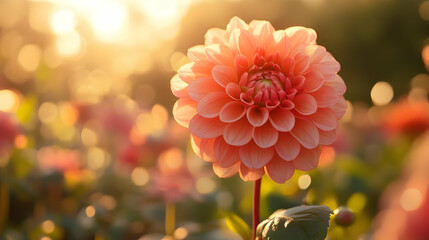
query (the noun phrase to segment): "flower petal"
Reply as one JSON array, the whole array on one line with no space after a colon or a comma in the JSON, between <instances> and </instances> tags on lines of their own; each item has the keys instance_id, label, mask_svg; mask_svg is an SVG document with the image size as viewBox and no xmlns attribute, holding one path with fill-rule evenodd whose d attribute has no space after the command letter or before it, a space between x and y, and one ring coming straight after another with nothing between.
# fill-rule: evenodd
<instances>
[{"instance_id":1,"label":"flower petal","mask_svg":"<svg viewBox=\"0 0 429 240\"><path fill-rule=\"evenodd\" d=\"M265 171L268 176L274 181L277 183L282 184L284 183L292 177L294 173L295 169L295 168L292 162L287 162L283 160L278 156L274 156L272 160L265 166Z\"/></svg>"},{"instance_id":2,"label":"flower petal","mask_svg":"<svg viewBox=\"0 0 429 240\"><path fill-rule=\"evenodd\" d=\"M346 91L346 86L343 80L340 76L336 74L334 78L325 81L325 85L329 86L335 89L339 95L343 95Z\"/></svg>"},{"instance_id":3,"label":"flower petal","mask_svg":"<svg viewBox=\"0 0 429 240\"><path fill-rule=\"evenodd\" d=\"M188 83L184 82L179 76L177 73L176 75L174 75L170 82L171 86L171 90L174 95L179 98L189 97L188 96L187 90L188 86Z\"/></svg>"},{"instance_id":4,"label":"flower petal","mask_svg":"<svg viewBox=\"0 0 429 240\"><path fill-rule=\"evenodd\" d=\"M259 127L255 127L253 131L253 138L255 142L259 147L263 148L267 148L273 146L277 143L278 137L278 131L270 124L272 123L267 122L267 123Z\"/></svg>"},{"instance_id":5,"label":"flower petal","mask_svg":"<svg viewBox=\"0 0 429 240\"><path fill-rule=\"evenodd\" d=\"M241 163L239 162L238 162L231 166L226 168L220 167L219 163L215 163L217 162L213 163L213 169L216 175L221 178L228 178L234 175L239 171Z\"/></svg>"},{"instance_id":6,"label":"flower petal","mask_svg":"<svg viewBox=\"0 0 429 240\"><path fill-rule=\"evenodd\" d=\"M224 92L213 92L201 99L197 106L197 110L200 115L207 118L213 118L219 116L219 114L224 105L226 104L231 101L231 100L228 95Z\"/></svg>"},{"instance_id":7,"label":"flower petal","mask_svg":"<svg viewBox=\"0 0 429 240\"><path fill-rule=\"evenodd\" d=\"M246 165L242 164L241 163L239 172L241 177L244 181L255 181L262 178L264 174L264 168L260 168L256 169L248 168Z\"/></svg>"},{"instance_id":8,"label":"flower petal","mask_svg":"<svg viewBox=\"0 0 429 240\"><path fill-rule=\"evenodd\" d=\"M303 93L298 95L297 95L293 101L295 105L295 110L301 114L304 115L309 115L315 113L317 109L317 103L315 99L315 98L308 94Z\"/></svg>"},{"instance_id":9,"label":"flower petal","mask_svg":"<svg viewBox=\"0 0 429 240\"><path fill-rule=\"evenodd\" d=\"M234 57L231 52L231 51L227 46L219 44L214 44L207 46L205 49L205 53L208 59L212 62L217 65L225 65L233 67L234 65Z\"/></svg>"},{"instance_id":10,"label":"flower petal","mask_svg":"<svg viewBox=\"0 0 429 240\"><path fill-rule=\"evenodd\" d=\"M240 99L241 89L239 85L237 83L233 82L229 82L226 87L225 90L228 95L233 99L237 100Z\"/></svg>"},{"instance_id":11,"label":"flower petal","mask_svg":"<svg viewBox=\"0 0 429 240\"><path fill-rule=\"evenodd\" d=\"M190 120L197 114L196 106L197 108L197 102L188 97L189 98L181 98L177 100L173 107L173 115L175 120L181 125L188 128Z\"/></svg>"},{"instance_id":12,"label":"flower petal","mask_svg":"<svg viewBox=\"0 0 429 240\"><path fill-rule=\"evenodd\" d=\"M300 53L295 56L295 62L293 72L295 75L296 76L303 74L308 68L309 66L309 58L307 55L303 54Z\"/></svg>"},{"instance_id":13,"label":"flower petal","mask_svg":"<svg viewBox=\"0 0 429 240\"><path fill-rule=\"evenodd\" d=\"M236 146L241 146L246 144L252 139L252 135L253 127L247 120L244 116L243 118L235 122L227 124L227 125L224 130L223 136L226 142L231 145Z\"/></svg>"},{"instance_id":14,"label":"flower petal","mask_svg":"<svg viewBox=\"0 0 429 240\"><path fill-rule=\"evenodd\" d=\"M240 18L236 16L232 17L226 28L229 33L231 33L233 30L238 29L248 30L249 28L247 24Z\"/></svg>"},{"instance_id":15,"label":"flower petal","mask_svg":"<svg viewBox=\"0 0 429 240\"><path fill-rule=\"evenodd\" d=\"M319 145L318 147L311 149L301 149L301 151L299 155L293 160L293 164L296 169L304 171L309 171L317 167L318 164L321 151L321 147Z\"/></svg>"},{"instance_id":16,"label":"flower petal","mask_svg":"<svg viewBox=\"0 0 429 240\"><path fill-rule=\"evenodd\" d=\"M223 123L217 118L207 118L200 116L202 115L196 114L191 120L189 124L189 129L191 133L198 137L203 138L214 138L220 136L223 132L225 127L225 123Z\"/></svg>"},{"instance_id":17,"label":"flower petal","mask_svg":"<svg viewBox=\"0 0 429 240\"><path fill-rule=\"evenodd\" d=\"M289 52L290 48L290 38L289 38L284 30L277 30L279 31L275 31L273 34L275 41L274 43L270 44L274 48L270 48L270 46L268 46L267 51L270 52L279 52L279 54L281 59L285 59L287 56Z\"/></svg>"},{"instance_id":18,"label":"flower petal","mask_svg":"<svg viewBox=\"0 0 429 240\"><path fill-rule=\"evenodd\" d=\"M305 75L305 80L303 88L305 92L310 93L308 92L313 92L321 88L324 82L324 76L319 72L315 71L311 71L306 74Z\"/></svg>"},{"instance_id":19,"label":"flower petal","mask_svg":"<svg viewBox=\"0 0 429 240\"><path fill-rule=\"evenodd\" d=\"M203 45L199 45L192 47L188 49L188 51L187 55L190 60L194 62L207 60L207 57L205 53L205 46Z\"/></svg>"},{"instance_id":20,"label":"flower petal","mask_svg":"<svg viewBox=\"0 0 429 240\"><path fill-rule=\"evenodd\" d=\"M205 160L205 161L210 162L216 162L217 160L214 153L214 143L216 138L208 139L201 138L197 137L196 136L191 134L191 144L192 148L197 155Z\"/></svg>"},{"instance_id":21,"label":"flower petal","mask_svg":"<svg viewBox=\"0 0 429 240\"><path fill-rule=\"evenodd\" d=\"M247 111L247 117L249 121L253 126L258 127L263 125L267 121L269 117L269 113L268 109L264 108L265 107L251 106Z\"/></svg>"},{"instance_id":22,"label":"flower petal","mask_svg":"<svg viewBox=\"0 0 429 240\"><path fill-rule=\"evenodd\" d=\"M319 129L326 131L331 130L337 127L338 123L338 121L335 116L335 115L331 109L325 108L319 108L316 113L310 116L309 117Z\"/></svg>"},{"instance_id":23,"label":"flower petal","mask_svg":"<svg viewBox=\"0 0 429 240\"><path fill-rule=\"evenodd\" d=\"M250 29L254 36L258 39L259 43L263 46L267 45L267 39L272 38L273 38L273 34L275 30L272 25L268 21L254 20L249 24Z\"/></svg>"},{"instance_id":24,"label":"flower petal","mask_svg":"<svg viewBox=\"0 0 429 240\"><path fill-rule=\"evenodd\" d=\"M287 133L280 133L279 136L278 140L274 147L278 155L284 160L288 161L292 160L297 157L299 153L301 148L299 143L291 134Z\"/></svg>"},{"instance_id":25,"label":"flower petal","mask_svg":"<svg viewBox=\"0 0 429 240\"><path fill-rule=\"evenodd\" d=\"M345 113L348 105L343 96L340 96L337 103L330 109L334 112L334 113L337 119L340 119Z\"/></svg>"},{"instance_id":26,"label":"flower petal","mask_svg":"<svg viewBox=\"0 0 429 240\"><path fill-rule=\"evenodd\" d=\"M225 88L229 82L236 82L238 81L236 73L232 68L224 65L218 65L212 68L212 75L215 81L221 86Z\"/></svg>"},{"instance_id":27,"label":"flower petal","mask_svg":"<svg viewBox=\"0 0 429 240\"><path fill-rule=\"evenodd\" d=\"M251 59L256 49L257 43L255 36L254 36L246 30L240 29L234 29L231 34L229 40L230 47L233 54L238 54L240 53L244 55L249 59Z\"/></svg>"},{"instance_id":28,"label":"flower petal","mask_svg":"<svg viewBox=\"0 0 429 240\"><path fill-rule=\"evenodd\" d=\"M247 57L241 54L237 54L235 57L235 58L234 62L237 75L238 76L240 76L249 69L249 61Z\"/></svg>"},{"instance_id":29,"label":"flower petal","mask_svg":"<svg viewBox=\"0 0 429 240\"><path fill-rule=\"evenodd\" d=\"M335 90L335 89L329 86L325 85L324 84L321 88L316 91L311 93L312 97L313 96L317 103L317 106L321 108L327 107L331 107L337 103L339 95Z\"/></svg>"},{"instance_id":30,"label":"flower petal","mask_svg":"<svg viewBox=\"0 0 429 240\"><path fill-rule=\"evenodd\" d=\"M242 161L247 167L252 168L261 168L263 167L270 161L274 154L274 149L273 147L267 148L261 148L254 142L252 141L247 144L243 146L240 147L239 151L240 157Z\"/></svg>"},{"instance_id":31,"label":"flower petal","mask_svg":"<svg viewBox=\"0 0 429 240\"><path fill-rule=\"evenodd\" d=\"M324 131L319 129L320 141L320 145L329 145L335 142L337 138L338 134L339 127L329 131Z\"/></svg>"},{"instance_id":32,"label":"flower petal","mask_svg":"<svg viewBox=\"0 0 429 240\"><path fill-rule=\"evenodd\" d=\"M220 86L210 77L201 77L190 83L187 89L187 93L190 97L196 101L200 101L202 98L206 96L212 92L220 92L225 90Z\"/></svg>"},{"instance_id":33,"label":"flower petal","mask_svg":"<svg viewBox=\"0 0 429 240\"><path fill-rule=\"evenodd\" d=\"M221 109L219 116L221 121L224 122L234 122L242 118L246 113L246 106L240 102L236 101L232 101L228 103Z\"/></svg>"},{"instance_id":34,"label":"flower petal","mask_svg":"<svg viewBox=\"0 0 429 240\"><path fill-rule=\"evenodd\" d=\"M308 120L299 118L296 118L295 126L294 127L291 132L291 133L295 138L297 140L306 148L311 149L316 147L319 143L319 134L318 130L314 124Z\"/></svg>"},{"instance_id":35,"label":"flower petal","mask_svg":"<svg viewBox=\"0 0 429 240\"><path fill-rule=\"evenodd\" d=\"M317 36L316 32L312 29L299 26L294 26L296 27L290 27L285 30L286 33L290 39L290 49L296 49L300 46L298 45L309 44L314 44L316 40ZM293 52L290 53L294 54Z\"/></svg>"},{"instance_id":36,"label":"flower petal","mask_svg":"<svg viewBox=\"0 0 429 240\"><path fill-rule=\"evenodd\" d=\"M269 112L269 118L272 125L279 131L285 132L290 131L293 127L295 123L295 117L293 113L289 110L280 108L277 108Z\"/></svg>"},{"instance_id":37,"label":"flower petal","mask_svg":"<svg viewBox=\"0 0 429 240\"><path fill-rule=\"evenodd\" d=\"M178 70L178 74L179 76L184 82L189 83L200 77L206 76L210 76L211 70L213 67L213 63L212 65L209 61L205 61L203 62L194 62L188 63L184 65Z\"/></svg>"},{"instance_id":38,"label":"flower petal","mask_svg":"<svg viewBox=\"0 0 429 240\"><path fill-rule=\"evenodd\" d=\"M224 137L217 137L214 143L214 154L217 160L218 165L223 168L232 166L233 165L240 160L239 152L239 148L231 145L227 144L223 138Z\"/></svg>"},{"instance_id":39,"label":"flower petal","mask_svg":"<svg viewBox=\"0 0 429 240\"><path fill-rule=\"evenodd\" d=\"M226 36L227 34L226 30L218 28L210 28L206 33L204 37L205 37L205 45L218 44L227 44L227 40L228 40Z\"/></svg>"}]
</instances>

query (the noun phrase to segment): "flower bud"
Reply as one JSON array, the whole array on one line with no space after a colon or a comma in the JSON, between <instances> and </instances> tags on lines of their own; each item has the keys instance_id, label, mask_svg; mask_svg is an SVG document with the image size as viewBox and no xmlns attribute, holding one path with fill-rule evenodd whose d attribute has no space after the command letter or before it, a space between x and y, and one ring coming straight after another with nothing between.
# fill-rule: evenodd
<instances>
[{"instance_id":1,"label":"flower bud","mask_svg":"<svg viewBox=\"0 0 429 240\"><path fill-rule=\"evenodd\" d=\"M341 206L335 210L334 213L334 218L336 223L341 226L345 227L349 226L354 222L355 218L354 214L352 210L344 206Z\"/></svg>"}]
</instances>

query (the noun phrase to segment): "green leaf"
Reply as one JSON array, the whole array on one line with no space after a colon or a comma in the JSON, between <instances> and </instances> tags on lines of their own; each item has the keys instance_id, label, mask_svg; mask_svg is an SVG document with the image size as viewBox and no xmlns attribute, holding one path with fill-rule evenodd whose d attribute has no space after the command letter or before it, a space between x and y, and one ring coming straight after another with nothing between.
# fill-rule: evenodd
<instances>
[{"instance_id":1,"label":"green leaf","mask_svg":"<svg viewBox=\"0 0 429 240\"><path fill-rule=\"evenodd\" d=\"M226 223L229 228L230 229L234 232L240 235L243 239L244 240L251 240L252 238L252 232L251 230L245 221L237 215L233 213L229 212L227 213L226 214Z\"/></svg>"},{"instance_id":2,"label":"green leaf","mask_svg":"<svg viewBox=\"0 0 429 240\"><path fill-rule=\"evenodd\" d=\"M282 209L275 211L270 217L259 224L257 228L257 238L260 240L286 240L290 239L297 240L324 240L326 237L329 224L330 215L334 212L328 207L323 205L316 205L314 206L300 206L291 208L286 210Z\"/></svg>"}]
</instances>

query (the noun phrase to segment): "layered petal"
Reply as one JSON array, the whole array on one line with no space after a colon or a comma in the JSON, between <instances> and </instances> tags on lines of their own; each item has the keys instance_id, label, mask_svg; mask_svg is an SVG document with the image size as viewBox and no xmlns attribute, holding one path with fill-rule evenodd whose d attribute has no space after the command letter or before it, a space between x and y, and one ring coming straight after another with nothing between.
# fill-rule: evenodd
<instances>
[{"instance_id":1,"label":"layered petal","mask_svg":"<svg viewBox=\"0 0 429 240\"><path fill-rule=\"evenodd\" d=\"M203 98L209 94L213 92L221 92L225 90L220 86L210 77L201 77L190 83L186 90L187 90L187 94L195 101L199 101Z\"/></svg>"},{"instance_id":2,"label":"layered petal","mask_svg":"<svg viewBox=\"0 0 429 240\"><path fill-rule=\"evenodd\" d=\"M269 112L269 118L272 125L275 128L279 131L284 132L290 131L293 127L295 123L295 117L293 113L289 110L280 108L277 108Z\"/></svg>"},{"instance_id":3,"label":"layered petal","mask_svg":"<svg viewBox=\"0 0 429 240\"><path fill-rule=\"evenodd\" d=\"M225 128L226 124L221 122L218 118L207 118L200 116L202 115L196 114L191 120L189 124L189 129L191 133L198 137L203 138L214 138L219 136L222 135Z\"/></svg>"},{"instance_id":4,"label":"layered petal","mask_svg":"<svg viewBox=\"0 0 429 240\"><path fill-rule=\"evenodd\" d=\"M315 98L312 96L308 94L303 93L298 95L297 95L294 100L295 110L301 114L304 115L309 115L315 113L317 109L318 102L316 102Z\"/></svg>"},{"instance_id":5,"label":"layered petal","mask_svg":"<svg viewBox=\"0 0 429 240\"><path fill-rule=\"evenodd\" d=\"M237 76L235 72L231 67L223 65L218 65L214 67L213 66L212 75L214 79L218 84L224 88L226 87L229 82L236 82L238 81Z\"/></svg>"},{"instance_id":6,"label":"layered petal","mask_svg":"<svg viewBox=\"0 0 429 240\"><path fill-rule=\"evenodd\" d=\"M254 168L248 168L246 165L242 164L241 163L239 172L241 177L244 181L255 181L259 179L261 179L264 174L264 168L252 169Z\"/></svg>"},{"instance_id":7,"label":"layered petal","mask_svg":"<svg viewBox=\"0 0 429 240\"><path fill-rule=\"evenodd\" d=\"M251 106L253 107L248 108L247 113L247 118L250 123L254 126L257 127L261 126L266 123L269 117L269 112L267 108L255 106Z\"/></svg>"},{"instance_id":8,"label":"layered petal","mask_svg":"<svg viewBox=\"0 0 429 240\"><path fill-rule=\"evenodd\" d=\"M232 101L223 106L223 107L220 112L219 116L221 121L224 122L231 123L229 122L234 122L240 119L245 115L247 111L247 107L242 103L238 101Z\"/></svg>"},{"instance_id":9,"label":"layered petal","mask_svg":"<svg viewBox=\"0 0 429 240\"><path fill-rule=\"evenodd\" d=\"M224 92L214 92L209 94L203 98L199 102L197 106L197 110L200 115L207 118L213 118L219 116L219 114L222 108L231 100L229 96Z\"/></svg>"},{"instance_id":10,"label":"layered petal","mask_svg":"<svg viewBox=\"0 0 429 240\"><path fill-rule=\"evenodd\" d=\"M337 127L338 123L338 122L334 113L331 109L327 108L319 108L316 113L310 116L309 117L318 128L322 130L327 131L331 130Z\"/></svg>"},{"instance_id":11,"label":"layered petal","mask_svg":"<svg viewBox=\"0 0 429 240\"><path fill-rule=\"evenodd\" d=\"M209 139L200 138L193 135L191 135L191 144L192 148L197 155L202 158L206 161L209 162L213 162L217 161L217 160L214 153L214 143L216 139L215 138Z\"/></svg>"},{"instance_id":12,"label":"layered petal","mask_svg":"<svg viewBox=\"0 0 429 240\"><path fill-rule=\"evenodd\" d=\"M276 144L278 137L278 132L268 121L267 123L259 127L255 127L253 131L253 138L255 142L259 147L263 148L267 148L273 146Z\"/></svg>"},{"instance_id":13,"label":"layered petal","mask_svg":"<svg viewBox=\"0 0 429 240\"><path fill-rule=\"evenodd\" d=\"M174 75L170 82L172 94L173 93L176 97L181 98L188 97L187 89L188 87L188 83L184 82L179 76L177 73L176 75Z\"/></svg>"},{"instance_id":14,"label":"layered petal","mask_svg":"<svg viewBox=\"0 0 429 240\"><path fill-rule=\"evenodd\" d=\"M299 155L293 160L293 164L296 169L304 171L308 171L312 170L317 167L321 151L321 147L319 146L313 149L301 149L301 151Z\"/></svg>"},{"instance_id":15,"label":"layered petal","mask_svg":"<svg viewBox=\"0 0 429 240\"><path fill-rule=\"evenodd\" d=\"M239 120L235 122L227 124L227 125L224 130L223 135L224 138L227 143L232 145L235 146L241 146L246 144L252 139L252 135L253 127L246 119L245 117L244 117Z\"/></svg>"},{"instance_id":16,"label":"layered petal","mask_svg":"<svg viewBox=\"0 0 429 240\"><path fill-rule=\"evenodd\" d=\"M240 167L241 163L239 162L238 162L233 165L229 167L221 167L217 162L213 163L213 170L218 177L223 178L227 178L231 177L237 173L239 172Z\"/></svg>"},{"instance_id":17,"label":"layered petal","mask_svg":"<svg viewBox=\"0 0 429 240\"><path fill-rule=\"evenodd\" d=\"M278 156L284 160L288 161L292 160L298 156L301 147L299 142L289 133L280 133L278 139L278 140L274 147Z\"/></svg>"},{"instance_id":18,"label":"layered petal","mask_svg":"<svg viewBox=\"0 0 429 240\"><path fill-rule=\"evenodd\" d=\"M232 146L225 142L225 140L221 137L217 137L215 141L214 142L213 150L219 166L224 168L226 167L230 167L236 163L240 161L239 151L239 148L237 147Z\"/></svg>"},{"instance_id":19,"label":"layered petal","mask_svg":"<svg viewBox=\"0 0 429 240\"><path fill-rule=\"evenodd\" d=\"M241 159L243 164L250 168L261 168L263 167L270 161L274 154L274 149L273 147L267 148L262 148L258 147L255 142L252 141L247 144L243 146L240 147L239 151L240 157Z\"/></svg>"},{"instance_id":20,"label":"layered petal","mask_svg":"<svg viewBox=\"0 0 429 240\"><path fill-rule=\"evenodd\" d=\"M318 130L314 124L308 120L307 119L297 118L295 124L294 128L292 129L291 133L295 138L298 142L300 142L303 147L310 149L315 148L319 143L319 134Z\"/></svg>"},{"instance_id":21,"label":"layered petal","mask_svg":"<svg viewBox=\"0 0 429 240\"><path fill-rule=\"evenodd\" d=\"M190 120L197 114L197 109L196 111L197 105L198 103L193 100L190 98L181 98L176 101L176 102L173 107L173 115L175 120L181 125L188 128Z\"/></svg>"},{"instance_id":22,"label":"layered petal","mask_svg":"<svg viewBox=\"0 0 429 240\"><path fill-rule=\"evenodd\" d=\"M292 177L295 170L295 168L292 162L287 162L283 160L279 157L278 156L274 156L272 160L265 166L265 171L268 176L277 183L282 184L284 183Z\"/></svg>"}]
</instances>

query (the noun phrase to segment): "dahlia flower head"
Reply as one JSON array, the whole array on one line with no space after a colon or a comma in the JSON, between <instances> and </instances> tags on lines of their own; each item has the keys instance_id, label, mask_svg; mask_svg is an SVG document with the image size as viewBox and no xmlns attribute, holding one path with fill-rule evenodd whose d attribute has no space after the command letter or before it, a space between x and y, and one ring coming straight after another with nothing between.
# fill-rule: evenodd
<instances>
[{"instance_id":1,"label":"dahlia flower head","mask_svg":"<svg viewBox=\"0 0 429 240\"><path fill-rule=\"evenodd\" d=\"M329 145L335 141L338 130L338 121L345 112L347 105L343 96L347 88L338 73L340 65L324 47L316 44L316 32L312 29L301 27L293 27L276 31L268 21L252 21L249 25L237 17L233 17L225 30L216 28L209 29L205 36L205 45L194 46L188 50L188 56L191 62L181 67L171 81L171 88L174 95L179 98L172 109L176 121L190 130L194 151L206 161L213 163L214 172L220 177L229 177L239 173L243 181L254 181L260 179L265 173L277 183L283 183L291 177L296 169L306 171L311 170L317 166L322 145Z\"/></svg>"}]
</instances>

